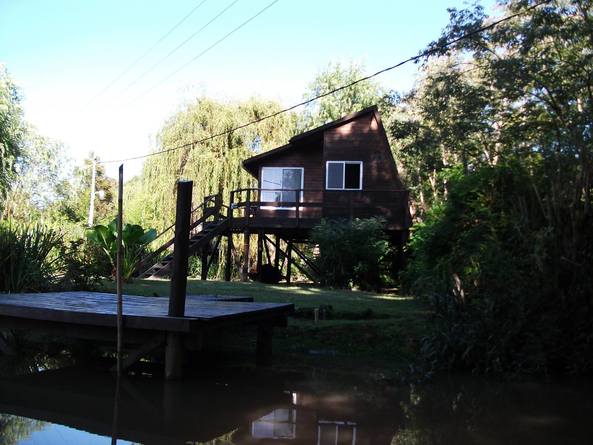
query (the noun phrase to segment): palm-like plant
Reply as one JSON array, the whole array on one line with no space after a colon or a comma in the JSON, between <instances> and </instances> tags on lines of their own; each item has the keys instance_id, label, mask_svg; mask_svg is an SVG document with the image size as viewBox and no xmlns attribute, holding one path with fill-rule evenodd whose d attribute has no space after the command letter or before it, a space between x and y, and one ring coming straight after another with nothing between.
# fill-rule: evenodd
<instances>
[{"instance_id":1,"label":"palm-like plant","mask_svg":"<svg viewBox=\"0 0 593 445\"><path fill-rule=\"evenodd\" d=\"M157 234L155 229L144 230L140 225L130 224L124 224L122 228L122 241L123 251L122 272L124 280L128 280L132 277L136 265L146 250L146 246L156 238ZM117 224L115 219L107 225L97 225L87 231L87 238L92 242L99 246L106 254L114 270L116 266L117 242Z\"/></svg>"}]
</instances>

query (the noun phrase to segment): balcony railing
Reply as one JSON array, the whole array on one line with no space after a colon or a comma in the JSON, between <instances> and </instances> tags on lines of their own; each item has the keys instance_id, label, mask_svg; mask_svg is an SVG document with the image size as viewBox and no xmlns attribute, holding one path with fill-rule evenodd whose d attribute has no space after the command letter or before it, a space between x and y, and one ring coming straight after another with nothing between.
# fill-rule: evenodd
<instances>
[{"instance_id":1,"label":"balcony railing","mask_svg":"<svg viewBox=\"0 0 593 445\"><path fill-rule=\"evenodd\" d=\"M326 218L357 218L384 217L389 225L405 228L409 226L408 198L410 193L406 190L386 189L358 190L288 189L241 188L230 192L229 216L233 219L242 220L248 225L259 219L272 219L293 221L297 227L301 220L306 220ZM266 200L262 199L274 194L278 195L280 200ZM288 200L281 200L287 197L292 198Z\"/></svg>"}]
</instances>

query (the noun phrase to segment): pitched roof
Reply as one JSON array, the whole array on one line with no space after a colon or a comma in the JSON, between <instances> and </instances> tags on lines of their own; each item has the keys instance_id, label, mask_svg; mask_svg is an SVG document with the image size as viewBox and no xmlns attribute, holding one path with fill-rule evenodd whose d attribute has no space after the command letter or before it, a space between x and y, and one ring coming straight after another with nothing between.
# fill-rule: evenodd
<instances>
[{"instance_id":1,"label":"pitched roof","mask_svg":"<svg viewBox=\"0 0 593 445\"><path fill-rule=\"evenodd\" d=\"M272 157L290 150L297 148L298 144L313 137L319 136L325 131L338 126L345 124L362 116L373 113L380 119L377 106L373 105L360 111L353 113L334 121L328 123L305 132L295 136L290 139L288 144L284 145L246 159L242 163L244 168L249 171L252 166L267 158Z\"/></svg>"}]
</instances>

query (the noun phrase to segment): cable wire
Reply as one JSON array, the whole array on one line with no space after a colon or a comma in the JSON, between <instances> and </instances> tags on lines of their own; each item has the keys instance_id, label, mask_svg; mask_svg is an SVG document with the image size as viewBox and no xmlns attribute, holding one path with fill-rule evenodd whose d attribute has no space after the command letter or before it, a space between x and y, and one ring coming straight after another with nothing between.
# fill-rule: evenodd
<instances>
[{"instance_id":1,"label":"cable wire","mask_svg":"<svg viewBox=\"0 0 593 445\"><path fill-rule=\"evenodd\" d=\"M151 52L155 48L183 23L198 9L208 0L202 0L198 5L193 8L179 21L163 35L150 47L140 56L136 59L126 68L110 82L89 101L88 104L89 105L111 88L114 85L134 67Z\"/></svg>"},{"instance_id":2,"label":"cable wire","mask_svg":"<svg viewBox=\"0 0 593 445\"><path fill-rule=\"evenodd\" d=\"M132 102L135 102L158 87L179 72L203 56L215 47L262 14L280 0L274 0L255 14L243 22L197 55L193 58L174 71L132 100Z\"/></svg>"},{"instance_id":3,"label":"cable wire","mask_svg":"<svg viewBox=\"0 0 593 445\"><path fill-rule=\"evenodd\" d=\"M278 111L237 126L231 129L198 140L161 150L142 155L122 159L103 161L100 163L105 164L131 161L168 153L174 151L206 142L216 138L224 136L239 130L262 122L311 103L325 97L329 96L380 75L386 72L393 70L411 62L417 61L437 52L442 51L459 42L474 36L497 26L502 23L522 15L542 5L549 3L552 0L544 0L524 10L502 18L487 25L467 33L421 52L418 55L410 57L391 66L385 68L344 85Z\"/></svg>"},{"instance_id":4,"label":"cable wire","mask_svg":"<svg viewBox=\"0 0 593 445\"><path fill-rule=\"evenodd\" d=\"M188 37L178 45L174 48L166 55L160 59L149 68L141 74L122 90L120 94L125 92L166 60L172 55L194 38L199 34L211 24L220 17L240 0L234 0L228 5L224 8L205 24L195 32Z\"/></svg>"}]
</instances>

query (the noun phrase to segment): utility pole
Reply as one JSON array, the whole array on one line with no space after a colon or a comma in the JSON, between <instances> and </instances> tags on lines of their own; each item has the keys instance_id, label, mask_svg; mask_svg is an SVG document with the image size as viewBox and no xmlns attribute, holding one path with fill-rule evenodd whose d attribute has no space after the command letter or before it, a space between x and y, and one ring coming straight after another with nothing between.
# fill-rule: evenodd
<instances>
[{"instance_id":1,"label":"utility pole","mask_svg":"<svg viewBox=\"0 0 593 445\"><path fill-rule=\"evenodd\" d=\"M96 158L94 152L92 154L92 172L91 179L90 196L90 200L88 216L88 227L92 227L94 219L94 205L96 190Z\"/></svg>"}]
</instances>

